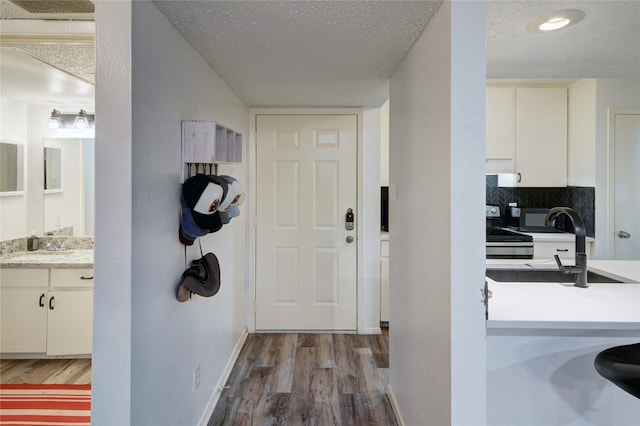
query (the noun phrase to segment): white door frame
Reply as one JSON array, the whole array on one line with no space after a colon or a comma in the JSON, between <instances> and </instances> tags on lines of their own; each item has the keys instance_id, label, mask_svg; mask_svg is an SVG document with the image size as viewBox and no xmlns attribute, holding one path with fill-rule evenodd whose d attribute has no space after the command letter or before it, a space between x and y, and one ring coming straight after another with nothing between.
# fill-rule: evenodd
<instances>
[{"instance_id":1,"label":"white door frame","mask_svg":"<svg viewBox=\"0 0 640 426\"><path fill-rule=\"evenodd\" d=\"M375 333L376 330L363 329L362 318L364 287L364 264L363 257L365 240L363 231L364 215L364 181L363 177L364 163L364 129L363 125L364 117L364 111L360 108L259 108L250 110L250 135L249 156L249 174L251 189L249 199L250 206L249 229L247 233L249 252L248 258L249 268L248 274L249 280L246 305L248 307L246 315L247 328L249 333L256 333L256 285L257 281L256 270L256 217L257 197L256 193L257 185L257 153L256 116L261 114L296 115L357 115L357 191L356 228L357 258L357 283L356 287L357 295L357 305L356 309L358 333L365 334ZM381 331L378 327L377 332Z\"/></svg>"},{"instance_id":2,"label":"white door frame","mask_svg":"<svg viewBox=\"0 0 640 426\"><path fill-rule=\"evenodd\" d=\"M640 108L636 107L612 107L608 109L607 134L607 171L606 180L607 184L606 199L607 206L606 215L606 254L608 259L614 259L615 233L615 212L614 208L615 182L614 176L615 158L615 119L617 115L640 115Z\"/></svg>"}]
</instances>

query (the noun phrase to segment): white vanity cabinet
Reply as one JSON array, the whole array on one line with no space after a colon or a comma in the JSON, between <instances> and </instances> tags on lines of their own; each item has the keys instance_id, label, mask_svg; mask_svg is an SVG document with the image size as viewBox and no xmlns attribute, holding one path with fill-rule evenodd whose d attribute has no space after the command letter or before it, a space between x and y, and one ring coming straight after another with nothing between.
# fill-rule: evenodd
<instances>
[{"instance_id":1,"label":"white vanity cabinet","mask_svg":"<svg viewBox=\"0 0 640 426\"><path fill-rule=\"evenodd\" d=\"M0 353L21 353L46 352L47 338L47 311L45 307L47 300L49 269L1 269L0 274Z\"/></svg>"},{"instance_id":2,"label":"white vanity cabinet","mask_svg":"<svg viewBox=\"0 0 640 426\"><path fill-rule=\"evenodd\" d=\"M1 301L2 306L0 329L1 334L0 353L35 353L49 356L60 355L83 355L92 353L93 295L93 269L3 269L0 278L0 284L2 288Z\"/></svg>"},{"instance_id":3,"label":"white vanity cabinet","mask_svg":"<svg viewBox=\"0 0 640 426\"><path fill-rule=\"evenodd\" d=\"M47 335L47 355L82 354L90 354L92 350L93 308L93 269L51 269L47 306L48 310Z\"/></svg>"},{"instance_id":4,"label":"white vanity cabinet","mask_svg":"<svg viewBox=\"0 0 640 426\"><path fill-rule=\"evenodd\" d=\"M512 173L515 179L514 186L527 187L567 187L567 144L568 112L567 89L560 87L486 87L486 141L487 173Z\"/></svg>"}]
</instances>

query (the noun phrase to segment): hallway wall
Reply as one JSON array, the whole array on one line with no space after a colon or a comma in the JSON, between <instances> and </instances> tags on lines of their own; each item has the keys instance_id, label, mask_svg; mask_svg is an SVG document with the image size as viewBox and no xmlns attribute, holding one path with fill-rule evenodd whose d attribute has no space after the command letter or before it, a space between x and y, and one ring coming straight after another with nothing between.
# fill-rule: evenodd
<instances>
[{"instance_id":1,"label":"hallway wall","mask_svg":"<svg viewBox=\"0 0 640 426\"><path fill-rule=\"evenodd\" d=\"M486 425L486 383L484 306L480 303L485 271L483 221L485 158L485 50L484 45L485 17L484 2L453 2L443 3L411 50L393 74L390 86L390 258L390 379L391 393L405 425Z\"/></svg>"},{"instance_id":2,"label":"hallway wall","mask_svg":"<svg viewBox=\"0 0 640 426\"><path fill-rule=\"evenodd\" d=\"M218 232L201 238L203 251L216 253L221 266L221 290L210 299L194 295L189 302L179 303L176 299L176 286L185 267L185 247L178 241L179 205L181 189L181 120L218 121L248 137L248 109L243 103L150 1L127 2L97 2L98 69L96 103L101 118L96 131L96 296L93 423L97 425L153 424L157 425L198 424L218 387L218 382L244 329L247 205L241 207L242 214ZM218 173L234 175L249 192L245 160L243 165L222 166ZM197 243L186 250L186 263L201 256ZM200 386L195 387L195 371L200 365Z\"/></svg>"}]
</instances>

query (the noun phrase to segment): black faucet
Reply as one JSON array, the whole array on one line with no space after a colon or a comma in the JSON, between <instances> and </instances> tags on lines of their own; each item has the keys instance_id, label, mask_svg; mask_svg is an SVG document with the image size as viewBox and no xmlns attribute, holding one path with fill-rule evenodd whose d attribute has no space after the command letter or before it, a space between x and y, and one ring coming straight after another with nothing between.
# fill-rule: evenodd
<instances>
[{"instance_id":1,"label":"black faucet","mask_svg":"<svg viewBox=\"0 0 640 426\"><path fill-rule=\"evenodd\" d=\"M568 216L573 225L575 236L575 266L563 266L558 255L554 255L557 264L560 271L565 274L576 274L576 279L575 286L583 288L588 287L587 278L587 258L585 245L586 235L584 223L580 216L572 209L568 207L554 207L548 213L545 222L547 226L555 227L555 223L557 218L562 215Z\"/></svg>"}]
</instances>

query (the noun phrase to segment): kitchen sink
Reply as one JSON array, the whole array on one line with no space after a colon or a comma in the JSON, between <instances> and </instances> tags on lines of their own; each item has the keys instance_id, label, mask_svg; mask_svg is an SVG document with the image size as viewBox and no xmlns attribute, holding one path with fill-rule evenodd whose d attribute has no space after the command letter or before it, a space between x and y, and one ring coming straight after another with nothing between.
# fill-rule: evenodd
<instances>
[{"instance_id":1,"label":"kitchen sink","mask_svg":"<svg viewBox=\"0 0 640 426\"><path fill-rule=\"evenodd\" d=\"M534 269L530 270L522 269L486 269L486 276L497 282L565 282L569 283L575 281L575 275L568 275L556 270L539 270ZM617 280L588 270L587 277L587 283L623 283L624 281Z\"/></svg>"}]
</instances>

